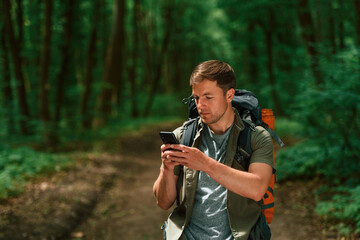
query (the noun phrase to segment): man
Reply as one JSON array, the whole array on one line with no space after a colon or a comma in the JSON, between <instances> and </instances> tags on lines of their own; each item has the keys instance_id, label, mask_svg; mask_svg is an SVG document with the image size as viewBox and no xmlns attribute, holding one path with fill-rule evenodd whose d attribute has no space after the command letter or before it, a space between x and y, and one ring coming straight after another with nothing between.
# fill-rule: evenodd
<instances>
[{"instance_id":1,"label":"man","mask_svg":"<svg viewBox=\"0 0 360 240\"><path fill-rule=\"evenodd\" d=\"M176 184L179 173L179 164L184 166L184 182L182 191L185 195L184 200L173 212L167 221L166 234L167 239L248 239L251 230L259 218L261 210L257 202L261 200L269 184L273 172L272 147L272 140L265 128L257 127L252 133L251 138L252 154L248 171L235 160L238 135L245 127L236 109L232 108L231 103L235 93L235 85L236 81L233 69L226 63L215 60L210 60L199 64L194 70L190 78L190 83L196 106L200 116L198 128L194 141L193 147L176 144L165 144L161 146L161 155L162 163L159 176L154 184L153 189L158 205L165 210L170 208L176 200ZM182 136L183 126L173 131L180 142Z\"/></svg>"}]
</instances>

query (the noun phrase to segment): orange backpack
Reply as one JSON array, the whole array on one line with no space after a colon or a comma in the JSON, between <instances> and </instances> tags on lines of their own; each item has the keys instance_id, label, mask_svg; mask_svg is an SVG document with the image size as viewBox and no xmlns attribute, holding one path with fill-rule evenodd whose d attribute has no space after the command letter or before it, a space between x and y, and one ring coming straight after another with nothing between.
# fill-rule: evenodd
<instances>
[{"instance_id":1,"label":"orange backpack","mask_svg":"<svg viewBox=\"0 0 360 240\"><path fill-rule=\"evenodd\" d=\"M272 176L268 189L262 199L262 206L261 206L263 214L265 215L266 221L269 225L272 221L274 212L274 196L273 198L275 179L275 173L273 173ZM268 125L270 129L274 131L275 123L275 118L271 109L262 109L262 121ZM275 150L273 145L273 163L275 167Z\"/></svg>"},{"instance_id":2,"label":"orange backpack","mask_svg":"<svg viewBox=\"0 0 360 240\"><path fill-rule=\"evenodd\" d=\"M243 119L245 123L245 128L240 134L238 144L238 149L237 153L235 157L238 162L244 162L244 166L247 171L249 166L252 152L251 145L251 133L252 129L256 126L253 122ZM267 190L261 201L260 199L261 210L265 217L267 223L269 224L272 222L274 211L274 200L273 193L274 195L275 173L274 169L272 177ZM261 109L261 117L262 123L258 124L263 127L271 133L269 134L273 134L275 120L272 109ZM275 167L275 150L273 144L273 163Z\"/></svg>"}]
</instances>

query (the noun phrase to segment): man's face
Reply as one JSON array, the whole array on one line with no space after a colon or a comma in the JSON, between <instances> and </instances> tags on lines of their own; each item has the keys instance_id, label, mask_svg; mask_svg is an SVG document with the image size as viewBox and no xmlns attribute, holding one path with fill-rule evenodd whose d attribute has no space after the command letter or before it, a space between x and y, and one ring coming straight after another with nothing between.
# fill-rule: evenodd
<instances>
[{"instance_id":1,"label":"man's face","mask_svg":"<svg viewBox=\"0 0 360 240\"><path fill-rule=\"evenodd\" d=\"M224 115L228 107L228 104L232 99L227 98L222 89L217 86L217 81L211 81L206 79L192 86L192 94L194 97L197 109L203 122L209 125L217 123Z\"/></svg>"}]
</instances>

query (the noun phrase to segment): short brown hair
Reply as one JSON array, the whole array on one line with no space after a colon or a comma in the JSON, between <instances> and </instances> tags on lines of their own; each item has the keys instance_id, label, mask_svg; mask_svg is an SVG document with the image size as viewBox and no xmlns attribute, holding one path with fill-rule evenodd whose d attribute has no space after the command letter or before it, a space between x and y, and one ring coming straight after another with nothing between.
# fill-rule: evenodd
<instances>
[{"instance_id":1,"label":"short brown hair","mask_svg":"<svg viewBox=\"0 0 360 240\"><path fill-rule=\"evenodd\" d=\"M205 79L212 81L216 81L218 86L226 93L230 88L235 88L236 84L236 80L235 76L234 71L230 65L224 62L217 60L209 60L204 62L203 62L196 66L192 73L190 77L190 86L201 82Z\"/></svg>"}]
</instances>

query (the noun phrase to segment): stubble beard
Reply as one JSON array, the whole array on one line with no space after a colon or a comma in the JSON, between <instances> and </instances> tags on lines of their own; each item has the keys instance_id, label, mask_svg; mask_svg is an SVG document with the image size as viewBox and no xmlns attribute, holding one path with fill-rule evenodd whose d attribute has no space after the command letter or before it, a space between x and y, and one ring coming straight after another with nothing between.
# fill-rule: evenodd
<instances>
[{"instance_id":1,"label":"stubble beard","mask_svg":"<svg viewBox=\"0 0 360 240\"><path fill-rule=\"evenodd\" d=\"M207 121L202 118L202 120L205 124L210 125L217 123L222 119L226 112L227 111L228 105L226 105L226 107L223 112L222 114L214 116L213 118L209 119L211 121Z\"/></svg>"}]
</instances>

